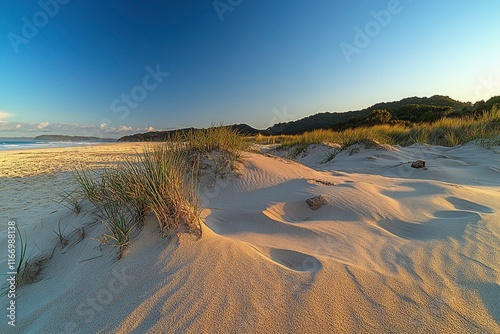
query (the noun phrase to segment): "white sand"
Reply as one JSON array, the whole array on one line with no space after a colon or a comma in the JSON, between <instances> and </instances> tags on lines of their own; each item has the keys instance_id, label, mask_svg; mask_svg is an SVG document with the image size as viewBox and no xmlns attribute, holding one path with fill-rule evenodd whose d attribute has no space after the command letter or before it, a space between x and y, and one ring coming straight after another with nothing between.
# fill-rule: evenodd
<instances>
[{"instance_id":1,"label":"white sand","mask_svg":"<svg viewBox=\"0 0 500 334\"><path fill-rule=\"evenodd\" d=\"M153 216L120 261L116 261L108 245L101 249L95 239L103 232L99 226L85 228L85 238L79 242L77 231L71 237L70 246L57 249L38 282L18 289L16 330L8 329L4 318L0 332L33 333L291 333L369 332L374 333L500 333L500 218L500 156L496 150L486 150L470 144L454 148L415 146L384 151L360 147L359 152L349 155L350 150L343 151L328 163L323 163L327 148L319 146L310 150L300 163L263 155L247 153L239 171L240 176L225 178L203 191L205 223L202 240L196 241L184 234L178 242L160 238ZM71 149L74 154L52 152L41 161L5 163L20 158L0 153L1 166L2 219L13 217L26 223L36 217L40 222L28 230L31 245L38 245L35 253L52 251L57 238L53 232L60 220L68 233L92 221L86 206L79 216L65 209L42 216L39 204L49 202L59 190L69 185L61 181L47 189L51 179L64 179L67 166L78 160L95 161L95 157L103 153L103 163L132 151L128 145ZM304 200L322 193L330 203L316 211L309 210ZM410 169L408 161L425 159L429 170ZM23 197L23 192L33 199L30 205L16 201ZM66 166L49 167L64 158ZM6 249L5 238L2 234L0 249ZM19 178L5 178L6 172ZM15 169L28 170L18 175ZM52 205L43 211L57 210ZM7 304L3 295L2 306Z\"/></svg>"},{"instance_id":2,"label":"white sand","mask_svg":"<svg viewBox=\"0 0 500 334\"><path fill-rule=\"evenodd\" d=\"M48 215L62 208L61 201L68 193L75 189L76 184L71 172L75 167L80 166L91 169L99 169L113 166L127 157L141 151L144 144L117 143L113 144L94 145L75 147L66 147L43 149L0 151L0 223L0 234L6 230L5 221L14 220L20 226L32 226Z\"/></svg>"}]
</instances>

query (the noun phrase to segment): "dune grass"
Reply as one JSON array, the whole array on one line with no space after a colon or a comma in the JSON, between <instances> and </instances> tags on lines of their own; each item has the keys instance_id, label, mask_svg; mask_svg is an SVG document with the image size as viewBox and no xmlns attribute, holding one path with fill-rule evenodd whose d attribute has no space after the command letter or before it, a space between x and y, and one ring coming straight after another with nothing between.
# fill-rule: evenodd
<instances>
[{"instance_id":1,"label":"dune grass","mask_svg":"<svg viewBox=\"0 0 500 334\"><path fill-rule=\"evenodd\" d=\"M71 191L73 192L68 192L61 195L60 194L61 199L60 203L78 215L81 211L81 204L77 196L75 196L75 191Z\"/></svg>"},{"instance_id":2,"label":"dune grass","mask_svg":"<svg viewBox=\"0 0 500 334\"><path fill-rule=\"evenodd\" d=\"M443 118L429 125L425 124L416 126L411 129L409 134L412 139L416 142L438 145L449 146L454 146L464 144L471 141L476 140L478 145L484 146L488 146L488 143L493 143L500 134L500 107L496 106L489 111L487 111L478 117L450 118Z\"/></svg>"},{"instance_id":3,"label":"dune grass","mask_svg":"<svg viewBox=\"0 0 500 334\"><path fill-rule=\"evenodd\" d=\"M96 209L98 218L108 231L100 239L101 243L111 242L118 250L119 259L129 244L134 231L138 231L143 224L148 211L152 211L158 220L160 231L163 235L178 229L185 227L188 232L200 235L201 233L196 185L188 170L186 150L180 146L164 143L145 148L144 152L136 158L127 161L114 169L104 171L99 173L82 169L75 171L75 177L80 186L82 195L90 201Z\"/></svg>"},{"instance_id":4,"label":"dune grass","mask_svg":"<svg viewBox=\"0 0 500 334\"><path fill-rule=\"evenodd\" d=\"M53 232L58 236L59 244L63 248L67 246L69 241L69 240L64 234L64 229L61 230L61 222L59 219L58 230Z\"/></svg>"},{"instance_id":5,"label":"dune grass","mask_svg":"<svg viewBox=\"0 0 500 334\"><path fill-rule=\"evenodd\" d=\"M16 278L19 282L23 281L23 277L25 276L25 272L23 269L27 267L27 257L26 255L27 245L26 241L22 238L21 232L19 230L16 225L16 232L18 233L19 239L19 249L20 249L18 257L18 262L16 268Z\"/></svg>"},{"instance_id":6,"label":"dune grass","mask_svg":"<svg viewBox=\"0 0 500 334\"><path fill-rule=\"evenodd\" d=\"M244 137L240 135L238 131L228 126L226 126L222 125L213 125L209 128L189 131L184 137L184 139L188 144L189 149L201 152L221 151L225 151L232 154L236 157L240 157L242 152L248 147L248 143L245 141Z\"/></svg>"},{"instance_id":7,"label":"dune grass","mask_svg":"<svg viewBox=\"0 0 500 334\"><path fill-rule=\"evenodd\" d=\"M184 227L191 233L201 235L198 196L196 177L197 171L196 165L189 164L186 146L164 143L151 148L147 148L137 162L128 162L128 168L130 175L129 183L134 185L135 196L139 197L156 216L160 229L163 233Z\"/></svg>"},{"instance_id":8,"label":"dune grass","mask_svg":"<svg viewBox=\"0 0 500 334\"><path fill-rule=\"evenodd\" d=\"M18 240L19 250L17 259L16 272L16 286L21 287L22 285L29 284L35 282L37 278L43 267L48 260L49 259L43 256L33 257L28 258L27 251L27 246L26 233L24 239L20 231L16 225L16 231L18 235Z\"/></svg>"},{"instance_id":9,"label":"dune grass","mask_svg":"<svg viewBox=\"0 0 500 334\"><path fill-rule=\"evenodd\" d=\"M113 171L88 171L81 167L74 171L74 176L80 187L81 197L85 198L91 202L96 210L96 215L98 219L104 226L108 232L102 235L100 240L102 244L110 241L114 241L113 245L119 250L118 254L118 258L122 257L123 252L128 245L130 240L131 234L139 217L133 215L127 200L129 197L125 190L119 186L120 182L120 175L125 174L121 168Z\"/></svg>"},{"instance_id":10,"label":"dune grass","mask_svg":"<svg viewBox=\"0 0 500 334\"><path fill-rule=\"evenodd\" d=\"M174 141L183 141L186 145L186 149L193 159L193 152L196 160L204 154L209 154L215 151L218 152L217 169L224 170L227 166L233 169L236 162L241 159L243 154L250 147L250 142L236 130L230 127L221 125L213 125L206 129L192 130L180 138L174 138Z\"/></svg>"},{"instance_id":11,"label":"dune grass","mask_svg":"<svg viewBox=\"0 0 500 334\"><path fill-rule=\"evenodd\" d=\"M110 240L114 241L113 245L117 247L118 251L118 258L121 258L125 249L129 244L131 238L131 234L136 225L133 217L127 207L119 204L121 203L111 200L106 200L99 205L99 216L109 233L105 233L101 238L101 242L105 243Z\"/></svg>"},{"instance_id":12,"label":"dune grass","mask_svg":"<svg viewBox=\"0 0 500 334\"><path fill-rule=\"evenodd\" d=\"M102 171L89 171L81 166L74 171L74 176L79 186L80 194L94 205L98 217L108 232L102 235L100 243L111 242L119 251L119 259L130 242L134 232L140 229L148 212L154 213L159 225L159 229L163 236L176 232L185 232L201 237L201 227L198 173L200 162L206 155L217 152L219 168L231 166L242 157L243 151L250 145L235 129L223 126L215 126L207 129L191 131L185 134L179 134L172 137L169 142L159 143L146 147L142 153L114 168Z\"/></svg>"},{"instance_id":13,"label":"dune grass","mask_svg":"<svg viewBox=\"0 0 500 334\"><path fill-rule=\"evenodd\" d=\"M383 144L407 146L416 143L446 146L454 146L464 144L471 141L476 140L476 144L485 147L490 147L499 143L500 127L500 108L497 104L490 110L477 117L443 118L435 122L416 124L410 127L399 124L392 125L386 124L337 131L321 129L308 132L298 135L264 136L260 135L255 138L258 143L279 143L279 148L286 149L292 148L293 152L298 153L305 151L310 144L337 143L344 149L369 137Z\"/></svg>"}]
</instances>

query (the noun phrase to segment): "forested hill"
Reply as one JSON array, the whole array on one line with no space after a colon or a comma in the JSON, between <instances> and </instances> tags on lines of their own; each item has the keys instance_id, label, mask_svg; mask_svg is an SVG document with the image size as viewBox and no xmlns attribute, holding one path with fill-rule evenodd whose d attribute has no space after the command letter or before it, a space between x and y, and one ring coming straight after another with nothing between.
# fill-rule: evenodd
<instances>
[{"instance_id":1,"label":"forested hill","mask_svg":"<svg viewBox=\"0 0 500 334\"><path fill-rule=\"evenodd\" d=\"M267 132L271 134L297 134L316 129L327 129L342 130L346 128L364 125L372 125L374 120L367 119L370 113L376 110L384 110L388 112L391 120L395 120L411 122L431 121L453 113L460 113L468 108L474 108L471 104L454 100L446 96L435 95L431 97L411 97L403 99L399 101L378 103L365 109L355 111L341 112L327 112L319 113L299 120L283 123L278 123L267 129Z\"/></svg>"}]
</instances>

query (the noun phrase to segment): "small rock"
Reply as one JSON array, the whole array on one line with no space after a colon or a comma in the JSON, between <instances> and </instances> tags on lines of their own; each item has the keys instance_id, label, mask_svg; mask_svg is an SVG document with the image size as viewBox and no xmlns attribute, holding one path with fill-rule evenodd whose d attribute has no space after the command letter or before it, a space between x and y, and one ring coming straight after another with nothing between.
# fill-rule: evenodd
<instances>
[{"instance_id":1,"label":"small rock","mask_svg":"<svg viewBox=\"0 0 500 334\"><path fill-rule=\"evenodd\" d=\"M320 196L313 197L306 200L306 202L311 210L317 210L322 206L328 204L328 202L325 196L321 195L318 195Z\"/></svg>"},{"instance_id":2,"label":"small rock","mask_svg":"<svg viewBox=\"0 0 500 334\"><path fill-rule=\"evenodd\" d=\"M425 170L425 161L421 160L416 160L418 161L414 161L411 165L412 168L424 168Z\"/></svg>"}]
</instances>

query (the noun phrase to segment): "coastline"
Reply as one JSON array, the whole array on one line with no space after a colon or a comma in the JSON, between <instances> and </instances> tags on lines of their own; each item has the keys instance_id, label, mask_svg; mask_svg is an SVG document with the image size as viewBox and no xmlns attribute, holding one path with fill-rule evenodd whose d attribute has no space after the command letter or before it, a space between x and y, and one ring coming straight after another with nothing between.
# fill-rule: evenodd
<instances>
[{"instance_id":1,"label":"coastline","mask_svg":"<svg viewBox=\"0 0 500 334\"><path fill-rule=\"evenodd\" d=\"M46 140L24 139L6 139L4 140L0 140L0 152L9 151L29 150L38 149L62 148L67 147L81 147L94 145L107 144L113 143L115 142L103 141L50 141Z\"/></svg>"}]
</instances>

